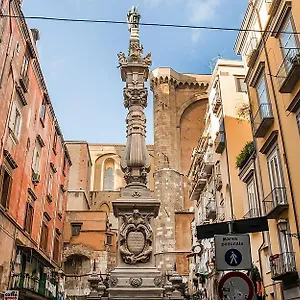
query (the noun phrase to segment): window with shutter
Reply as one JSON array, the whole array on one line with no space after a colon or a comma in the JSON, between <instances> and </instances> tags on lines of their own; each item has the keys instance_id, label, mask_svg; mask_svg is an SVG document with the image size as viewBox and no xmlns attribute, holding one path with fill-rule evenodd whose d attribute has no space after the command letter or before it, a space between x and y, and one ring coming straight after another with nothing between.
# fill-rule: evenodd
<instances>
[{"instance_id":1,"label":"window with shutter","mask_svg":"<svg viewBox=\"0 0 300 300\"><path fill-rule=\"evenodd\" d=\"M23 61L21 71L21 75L22 77L26 77L27 75L29 64L29 59L27 54L25 54L23 58Z\"/></svg>"},{"instance_id":2,"label":"window with shutter","mask_svg":"<svg viewBox=\"0 0 300 300\"><path fill-rule=\"evenodd\" d=\"M39 142L37 140L35 146L35 147L33 155L32 166L32 170L35 172L33 173L39 174L40 162L41 150L41 146Z\"/></svg>"},{"instance_id":3,"label":"window with shutter","mask_svg":"<svg viewBox=\"0 0 300 300\"><path fill-rule=\"evenodd\" d=\"M19 140L21 131L22 119L21 111L14 101L14 103L12 104L11 113L10 111L9 125L10 133L12 133L14 138L18 140Z\"/></svg>"},{"instance_id":4,"label":"window with shutter","mask_svg":"<svg viewBox=\"0 0 300 300\"><path fill-rule=\"evenodd\" d=\"M47 250L48 240L48 227L46 223L44 221L42 225L41 238L40 243L40 247L45 251Z\"/></svg>"},{"instance_id":5,"label":"window with shutter","mask_svg":"<svg viewBox=\"0 0 300 300\"><path fill-rule=\"evenodd\" d=\"M243 77L237 77L235 78L236 80L236 88L237 92L247 92L247 87L245 82L245 78Z\"/></svg>"},{"instance_id":6,"label":"window with shutter","mask_svg":"<svg viewBox=\"0 0 300 300\"><path fill-rule=\"evenodd\" d=\"M54 173L51 168L49 175L48 188L48 195L52 196L53 181L54 177Z\"/></svg>"},{"instance_id":7,"label":"window with shutter","mask_svg":"<svg viewBox=\"0 0 300 300\"><path fill-rule=\"evenodd\" d=\"M24 229L27 233L31 234L32 230L33 220L34 212L33 203L32 203L28 201L27 204L25 219L25 222Z\"/></svg>"},{"instance_id":8,"label":"window with shutter","mask_svg":"<svg viewBox=\"0 0 300 300\"><path fill-rule=\"evenodd\" d=\"M40 119L43 123L45 121L46 111L46 104L43 100L42 106L41 104L40 115Z\"/></svg>"},{"instance_id":9,"label":"window with shutter","mask_svg":"<svg viewBox=\"0 0 300 300\"><path fill-rule=\"evenodd\" d=\"M8 171L4 166L2 166L1 171L0 182L1 186L0 190L1 194L1 200L0 204L4 207L7 208L8 206L11 192L12 180L11 174Z\"/></svg>"},{"instance_id":10,"label":"window with shutter","mask_svg":"<svg viewBox=\"0 0 300 300\"><path fill-rule=\"evenodd\" d=\"M53 255L53 259L57 262L59 262L60 246L60 236L56 234L54 241Z\"/></svg>"}]
</instances>

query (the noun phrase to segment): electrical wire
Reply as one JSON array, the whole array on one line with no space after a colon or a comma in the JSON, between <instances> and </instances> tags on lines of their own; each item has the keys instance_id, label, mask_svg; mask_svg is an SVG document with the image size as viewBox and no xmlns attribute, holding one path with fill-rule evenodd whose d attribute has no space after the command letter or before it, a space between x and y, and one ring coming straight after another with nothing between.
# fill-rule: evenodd
<instances>
[{"instance_id":1,"label":"electrical wire","mask_svg":"<svg viewBox=\"0 0 300 300\"><path fill-rule=\"evenodd\" d=\"M242 29L226 27L203 26L189 25L172 24L152 23L148 23L142 22L138 25L144 26L163 27L180 28L195 29L212 30L221 31L248 32L265 33L263 32L270 33L284 33L281 31L271 31L255 29ZM2 17L33 20L57 21L64 22L71 22L92 23L115 24L119 24L128 25L127 21L106 20L88 19L81 19L69 18L59 17L37 16L23 16L3 14ZM293 32L283 32L288 34L300 35L300 32L294 31Z\"/></svg>"}]
</instances>

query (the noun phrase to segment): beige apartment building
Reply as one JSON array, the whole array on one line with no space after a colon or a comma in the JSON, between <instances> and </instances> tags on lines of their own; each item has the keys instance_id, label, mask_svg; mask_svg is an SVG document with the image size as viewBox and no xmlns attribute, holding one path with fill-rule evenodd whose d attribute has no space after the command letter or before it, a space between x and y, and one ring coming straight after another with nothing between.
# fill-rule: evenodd
<instances>
[{"instance_id":1,"label":"beige apartment building","mask_svg":"<svg viewBox=\"0 0 300 300\"><path fill-rule=\"evenodd\" d=\"M246 81L249 92L252 128L254 137L255 153L251 163L252 173L256 183L253 195L258 203L262 213L268 218L269 231L266 235L260 248L262 273L267 299L300 299L299 278L300 256L299 251L300 239L299 218L300 208L299 204L300 196L299 174L300 162L299 158L300 148L300 141L299 137L300 127L300 53L299 49L300 15L300 2L296 0L289 1L281 0L257 0L250 2L241 27L245 31L241 31L236 40L235 49L236 53L241 55L247 70ZM242 170L245 174L249 171Z\"/></svg>"},{"instance_id":2,"label":"beige apartment building","mask_svg":"<svg viewBox=\"0 0 300 300\"><path fill-rule=\"evenodd\" d=\"M217 284L224 273L215 271L215 252L213 239L197 241L196 226L245 218L259 217L259 213L248 200L245 183L239 179L239 170L236 165L236 160L244 146L252 140L251 126L247 116L243 112L249 103L245 82L245 69L242 61L219 59L216 64L211 80L208 92L208 105L205 117L205 128L197 146L194 150L191 158L192 162L189 172L190 186L190 200L194 201L195 218L192 224L193 236L193 252L190 256L190 279L189 284L190 294L201 294L211 299L217 299ZM256 261L256 241L252 242L254 264Z\"/></svg>"}]
</instances>

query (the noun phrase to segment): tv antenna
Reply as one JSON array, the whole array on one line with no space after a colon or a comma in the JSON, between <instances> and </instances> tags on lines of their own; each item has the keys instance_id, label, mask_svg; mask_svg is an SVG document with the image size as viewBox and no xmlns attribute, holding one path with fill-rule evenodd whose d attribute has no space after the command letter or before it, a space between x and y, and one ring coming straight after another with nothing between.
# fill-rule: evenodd
<instances>
[{"instance_id":1,"label":"tv antenna","mask_svg":"<svg viewBox=\"0 0 300 300\"><path fill-rule=\"evenodd\" d=\"M218 53L217 52L217 56L210 60L209 63L208 67L209 67L211 73L213 72L217 61L219 60L217 59L221 59L224 57L222 56L224 52L226 52L225 48L222 52Z\"/></svg>"}]
</instances>

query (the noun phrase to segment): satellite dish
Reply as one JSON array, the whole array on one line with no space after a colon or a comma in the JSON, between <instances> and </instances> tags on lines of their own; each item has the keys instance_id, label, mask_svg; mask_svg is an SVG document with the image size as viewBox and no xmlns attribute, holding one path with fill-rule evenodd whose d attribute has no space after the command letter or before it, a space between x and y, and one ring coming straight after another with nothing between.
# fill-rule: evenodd
<instances>
[{"instance_id":1,"label":"satellite dish","mask_svg":"<svg viewBox=\"0 0 300 300\"><path fill-rule=\"evenodd\" d=\"M84 292L84 295L89 295L91 291L90 290L89 288L85 288L83 292Z\"/></svg>"},{"instance_id":2,"label":"satellite dish","mask_svg":"<svg viewBox=\"0 0 300 300\"><path fill-rule=\"evenodd\" d=\"M182 278L182 283L184 283L184 284L188 282L188 279L185 277Z\"/></svg>"}]
</instances>

